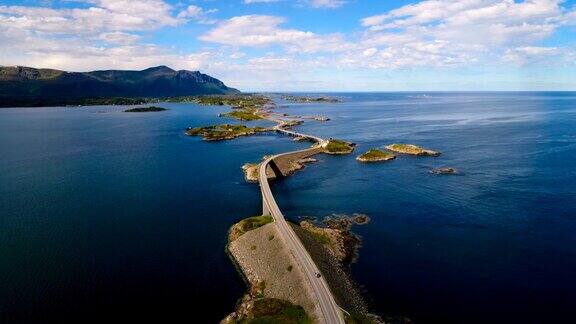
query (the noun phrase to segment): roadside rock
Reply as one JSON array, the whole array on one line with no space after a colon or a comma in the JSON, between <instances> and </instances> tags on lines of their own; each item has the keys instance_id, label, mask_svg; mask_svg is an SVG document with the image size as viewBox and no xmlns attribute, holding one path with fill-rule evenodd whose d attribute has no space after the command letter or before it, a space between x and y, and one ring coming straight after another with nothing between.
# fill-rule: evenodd
<instances>
[{"instance_id":1,"label":"roadside rock","mask_svg":"<svg viewBox=\"0 0 576 324\"><path fill-rule=\"evenodd\" d=\"M242 166L243 173L244 171L246 181L249 182L256 183L259 181L258 178L259 172L258 170L259 164L253 163L247 163Z\"/></svg>"},{"instance_id":2,"label":"roadside rock","mask_svg":"<svg viewBox=\"0 0 576 324\"><path fill-rule=\"evenodd\" d=\"M360 239L350 231L350 222L346 220L336 221L326 227L320 227L315 225L309 221L302 221L300 224L301 227L311 233L318 242L324 245L337 261L343 264L350 263L356 256L361 243Z\"/></svg>"}]
</instances>

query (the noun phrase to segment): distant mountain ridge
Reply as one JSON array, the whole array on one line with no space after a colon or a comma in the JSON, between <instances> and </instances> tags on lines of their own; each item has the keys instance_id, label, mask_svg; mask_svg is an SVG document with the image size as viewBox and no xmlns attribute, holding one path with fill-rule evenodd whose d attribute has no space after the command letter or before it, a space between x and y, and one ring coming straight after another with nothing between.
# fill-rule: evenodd
<instances>
[{"instance_id":1,"label":"distant mountain ridge","mask_svg":"<svg viewBox=\"0 0 576 324\"><path fill-rule=\"evenodd\" d=\"M39 105L43 102L52 103L72 103L77 100L89 98L110 98L114 97L137 98L158 98L203 95L240 93L238 90L228 87L221 81L208 75L195 71L181 70L177 71L165 66L152 67L141 71L117 70L107 70L87 72L69 72L52 69L41 69L19 66L12 67L0 66L0 106L9 106L13 104L32 105Z\"/></svg>"}]
</instances>

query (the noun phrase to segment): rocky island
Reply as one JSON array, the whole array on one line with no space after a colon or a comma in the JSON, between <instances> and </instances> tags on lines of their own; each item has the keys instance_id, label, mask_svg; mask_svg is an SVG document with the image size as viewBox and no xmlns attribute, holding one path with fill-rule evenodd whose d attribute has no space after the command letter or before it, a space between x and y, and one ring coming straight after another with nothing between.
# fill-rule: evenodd
<instances>
[{"instance_id":1,"label":"rocky island","mask_svg":"<svg viewBox=\"0 0 576 324\"><path fill-rule=\"evenodd\" d=\"M334 155L338 155L349 154L353 152L355 144L344 141L335 139L330 139L327 143L323 145L324 153Z\"/></svg>"},{"instance_id":2,"label":"rocky island","mask_svg":"<svg viewBox=\"0 0 576 324\"><path fill-rule=\"evenodd\" d=\"M232 109L256 109L262 107L267 104L272 103L270 99L264 96L247 94L235 94L233 95L220 95L204 96L196 97L194 101L198 104L202 105L211 106L217 105L221 106L224 105L228 105L232 107Z\"/></svg>"},{"instance_id":3,"label":"rocky island","mask_svg":"<svg viewBox=\"0 0 576 324\"><path fill-rule=\"evenodd\" d=\"M301 116L300 118L304 119L308 119L323 122L330 121L330 118L325 116Z\"/></svg>"},{"instance_id":4,"label":"rocky island","mask_svg":"<svg viewBox=\"0 0 576 324\"><path fill-rule=\"evenodd\" d=\"M386 150L387 149L394 152L404 154L420 156L431 156L436 157L442 154L439 152L427 149L411 144L393 144L386 146Z\"/></svg>"},{"instance_id":5,"label":"rocky island","mask_svg":"<svg viewBox=\"0 0 576 324\"><path fill-rule=\"evenodd\" d=\"M247 136L257 134L257 133L269 131L270 129L265 128L261 127L248 127L244 125L236 125L224 124L222 125L216 125L201 127L189 127L186 132L186 135L191 136L203 136L203 139L207 141L216 141L233 139L242 136Z\"/></svg>"},{"instance_id":6,"label":"rocky island","mask_svg":"<svg viewBox=\"0 0 576 324\"><path fill-rule=\"evenodd\" d=\"M436 168L431 170L430 172L434 174L443 175L451 175L458 174L458 170L454 168L450 167L443 167L441 168Z\"/></svg>"},{"instance_id":7,"label":"rocky island","mask_svg":"<svg viewBox=\"0 0 576 324\"><path fill-rule=\"evenodd\" d=\"M388 161L392 160L396 158L396 155L394 154L377 149L370 149L370 150L357 157L356 160L360 162L375 162Z\"/></svg>"},{"instance_id":8,"label":"rocky island","mask_svg":"<svg viewBox=\"0 0 576 324\"><path fill-rule=\"evenodd\" d=\"M149 107L138 107L125 110L124 112L155 112L166 111L167 109L160 107L155 106L151 106Z\"/></svg>"},{"instance_id":9,"label":"rocky island","mask_svg":"<svg viewBox=\"0 0 576 324\"><path fill-rule=\"evenodd\" d=\"M341 102L341 100L334 98L326 97L322 96L318 97L296 96L283 96L282 98L287 101L289 101L299 103L337 103Z\"/></svg>"},{"instance_id":10,"label":"rocky island","mask_svg":"<svg viewBox=\"0 0 576 324\"><path fill-rule=\"evenodd\" d=\"M243 173L244 171L246 181L249 182L257 183L258 182L258 178L259 172L258 170L259 164L255 163L247 163L242 166Z\"/></svg>"},{"instance_id":11,"label":"rocky island","mask_svg":"<svg viewBox=\"0 0 576 324\"><path fill-rule=\"evenodd\" d=\"M228 117L236 119L242 121L252 121L262 119L262 117L257 114L253 111L233 111L231 112L219 115L221 117Z\"/></svg>"}]
</instances>

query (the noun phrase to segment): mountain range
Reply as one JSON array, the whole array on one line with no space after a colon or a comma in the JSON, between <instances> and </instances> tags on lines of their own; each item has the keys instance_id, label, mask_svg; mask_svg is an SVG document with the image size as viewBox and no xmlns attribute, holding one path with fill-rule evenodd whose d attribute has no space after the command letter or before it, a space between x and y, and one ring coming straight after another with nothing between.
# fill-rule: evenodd
<instances>
[{"instance_id":1,"label":"mountain range","mask_svg":"<svg viewBox=\"0 0 576 324\"><path fill-rule=\"evenodd\" d=\"M203 95L230 94L239 93L238 90L228 87L221 81L208 75L195 71L181 70L177 71L165 66L152 67L141 71L109 70L86 72L69 72L51 69L39 69L21 66L11 67L0 67L0 107L17 106L39 106L59 104L80 104L88 99L117 98L160 98Z\"/></svg>"}]
</instances>

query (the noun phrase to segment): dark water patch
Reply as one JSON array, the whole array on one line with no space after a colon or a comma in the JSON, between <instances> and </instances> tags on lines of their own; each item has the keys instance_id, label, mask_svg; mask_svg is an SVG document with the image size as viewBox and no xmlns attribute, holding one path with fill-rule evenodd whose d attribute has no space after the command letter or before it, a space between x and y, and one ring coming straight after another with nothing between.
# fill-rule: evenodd
<instances>
[{"instance_id":1,"label":"dark water patch","mask_svg":"<svg viewBox=\"0 0 576 324\"><path fill-rule=\"evenodd\" d=\"M575 151L572 146L576 135L575 93L375 93L371 94L340 94L345 103L292 105L281 111L299 115L324 115L332 119L326 123L308 122L296 128L319 136L340 138L357 143L356 152L349 156L319 156L320 162L308 166L305 171L273 184L273 190L284 213L293 220L302 215L320 218L326 215L361 213L371 216L370 225L354 227L364 242L351 273L364 288L374 309L388 315L403 315L420 322L464 323L565 322L576 303L576 192ZM228 227L239 219L261 213L259 186L245 183L240 166L260 160L263 155L288 151L305 145L276 134L265 134L212 144L183 134L186 127L238 122L217 117L226 107L200 107L184 104L162 104L171 110L157 114L124 114L121 107L0 109L0 283L0 310L3 322L78 322L113 318L128 321L175 321L183 317L213 324L231 311L245 287L224 251ZM388 164L359 166L355 159L356 153L397 142L412 143L443 152L440 158L419 158L402 156ZM429 168L451 166L463 171L462 177L431 176ZM265 125L261 120L247 125Z\"/></svg>"}]
</instances>

